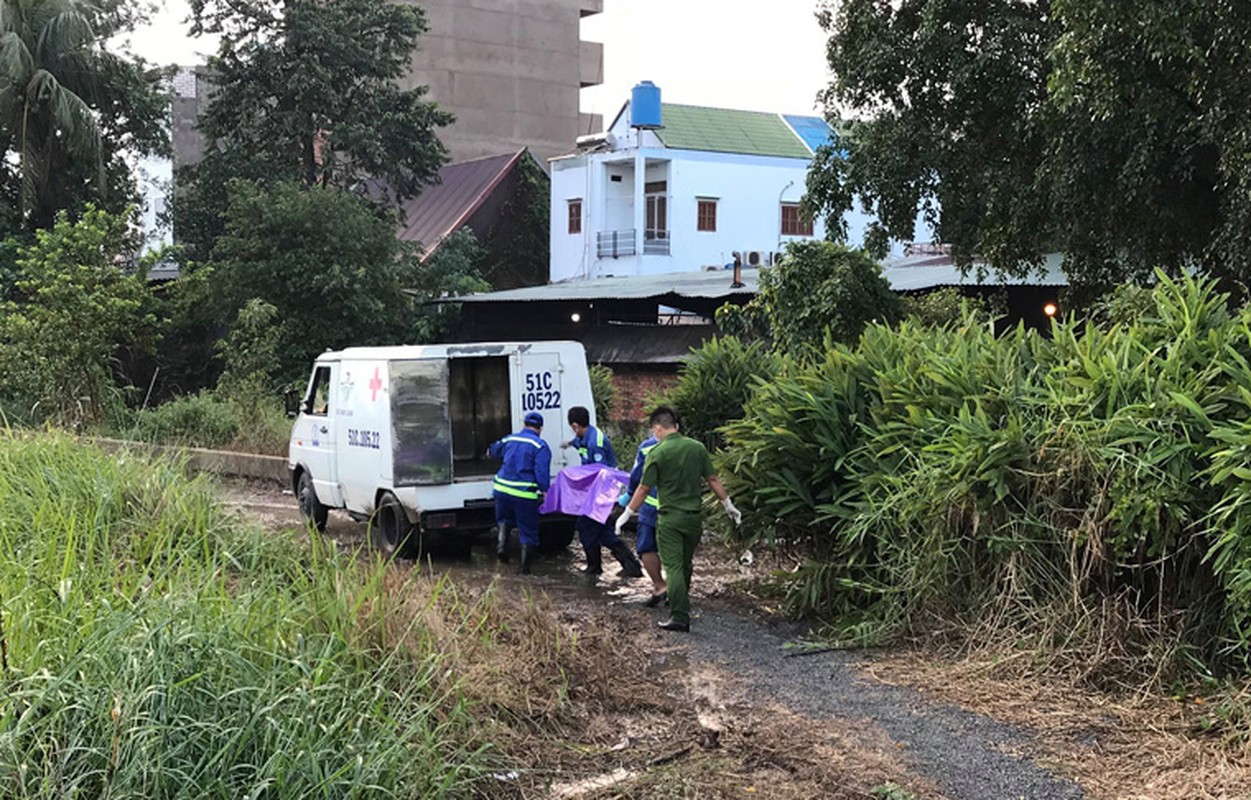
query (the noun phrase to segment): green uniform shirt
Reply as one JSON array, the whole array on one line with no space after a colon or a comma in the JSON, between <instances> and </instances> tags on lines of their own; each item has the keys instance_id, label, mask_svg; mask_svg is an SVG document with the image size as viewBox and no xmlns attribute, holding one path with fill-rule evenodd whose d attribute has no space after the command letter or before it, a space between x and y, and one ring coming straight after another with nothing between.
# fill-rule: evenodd
<instances>
[{"instance_id":1,"label":"green uniform shirt","mask_svg":"<svg viewBox=\"0 0 1251 800\"><path fill-rule=\"evenodd\" d=\"M641 483L657 488L661 516L672 511L678 512L699 513L701 509L701 496L704 480L715 474L710 454L702 443L675 432L668 435L647 454Z\"/></svg>"}]
</instances>

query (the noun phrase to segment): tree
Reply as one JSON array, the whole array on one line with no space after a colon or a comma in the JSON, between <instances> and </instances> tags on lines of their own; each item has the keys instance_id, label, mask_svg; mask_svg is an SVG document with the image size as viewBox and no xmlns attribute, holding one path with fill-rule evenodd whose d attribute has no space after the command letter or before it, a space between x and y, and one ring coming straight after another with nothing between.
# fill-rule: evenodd
<instances>
[{"instance_id":1,"label":"tree","mask_svg":"<svg viewBox=\"0 0 1251 800\"><path fill-rule=\"evenodd\" d=\"M136 189L125 155L162 153L169 147L165 123L169 103L160 89L162 73L117 46L105 47L109 40L133 30L146 16L133 0L105 0L93 4L82 0L0 0L0 138L5 156L0 167L0 228L9 233L48 227L61 210L79 211L88 202L118 213L136 200Z\"/></svg>"},{"instance_id":2,"label":"tree","mask_svg":"<svg viewBox=\"0 0 1251 800\"><path fill-rule=\"evenodd\" d=\"M150 312L151 300L145 274L120 269L120 255L125 246L129 213L116 215L88 206L80 220L72 222L63 212L51 229L38 231L34 244L22 248L18 257L18 289L25 301L0 303L0 374L4 375L3 393L25 414L65 423L97 422L116 398L113 369L118 351L126 345L150 346L155 342L156 321Z\"/></svg>"},{"instance_id":3,"label":"tree","mask_svg":"<svg viewBox=\"0 0 1251 800\"><path fill-rule=\"evenodd\" d=\"M1130 4L1106 0L846 0L825 5L818 18L830 35L828 54L835 77L825 96L829 115L847 118L840 147L821 151L808 180L810 210L840 213L861 197L893 238L909 239L919 207L964 264L977 254L1007 273L1023 274L1047 252L1063 251L1069 276L1084 283L1148 277L1157 264L1174 271L1195 265L1231 279L1248 275L1251 169L1244 157L1251 127L1245 81L1250 59L1251 8L1234 0L1147 0Z\"/></svg>"},{"instance_id":4,"label":"tree","mask_svg":"<svg viewBox=\"0 0 1251 800\"><path fill-rule=\"evenodd\" d=\"M830 242L804 241L788 245L785 258L771 269L761 271L759 292L745 307L725 306L717 311L717 323L729 334L745 338L771 340L775 348L785 353L801 354L823 347L828 337L838 342L853 342L870 322L890 323L901 317L901 303L876 263L863 252Z\"/></svg>"},{"instance_id":5,"label":"tree","mask_svg":"<svg viewBox=\"0 0 1251 800\"><path fill-rule=\"evenodd\" d=\"M423 13L413 5L372 0L339 0L329 3L306 0L192 0L193 33L220 35L220 48L207 65L215 87L199 124L208 144L206 160L189 175L202 197L187 198L178 206L185 211L198 206L210 220L224 208L202 201L222 198L214 190L228 177L301 181L305 186L335 187L399 202L417 195L422 187L434 180L447 155L435 132L454 119L425 98L426 87L402 88L418 38L426 30ZM191 243L205 249L218 230L193 231L199 238Z\"/></svg>"},{"instance_id":6,"label":"tree","mask_svg":"<svg viewBox=\"0 0 1251 800\"><path fill-rule=\"evenodd\" d=\"M276 308L281 329L279 377L285 381L302 375L319 352L352 344L396 343L411 315L411 301L402 291L416 263L415 255L396 240L391 222L357 199L341 191L287 182L268 187L237 180L231 184L224 234L217 239L211 254L208 286L219 320L235 320L248 303L256 298Z\"/></svg>"},{"instance_id":7,"label":"tree","mask_svg":"<svg viewBox=\"0 0 1251 800\"><path fill-rule=\"evenodd\" d=\"M1192 264L1237 285L1251 281L1251 165L1246 156L1251 135L1251 100L1245 76L1251 71L1251 6L1237 0L1144 0L1133 2L1054 0L1053 9L1060 34L1052 51L1051 98L1057 117L1090 121L1081 125L1066 125L1054 144L1048 160L1063 182L1062 208L1090 210L1062 221L1061 236L1082 243L1088 262L1127 262L1134 277L1146 278L1157 263L1173 271ZM1077 161L1066 169L1066 156Z\"/></svg>"},{"instance_id":8,"label":"tree","mask_svg":"<svg viewBox=\"0 0 1251 800\"><path fill-rule=\"evenodd\" d=\"M436 341L449 330L459 316L460 304L432 303L428 301L490 290L491 286L481 275L482 265L487 261L488 253L480 244L472 230L464 228L450 235L432 256L414 270L408 290L417 303L407 340L417 344Z\"/></svg>"}]
</instances>

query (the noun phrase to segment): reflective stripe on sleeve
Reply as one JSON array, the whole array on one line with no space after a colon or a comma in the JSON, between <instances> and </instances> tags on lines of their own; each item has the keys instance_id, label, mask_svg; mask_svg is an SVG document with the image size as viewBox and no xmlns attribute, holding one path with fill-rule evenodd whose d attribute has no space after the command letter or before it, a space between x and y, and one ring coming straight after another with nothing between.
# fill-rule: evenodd
<instances>
[{"instance_id":1,"label":"reflective stripe on sleeve","mask_svg":"<svg viewBox=\"0 0 1251 800\"><path fill-rule=\"evenodd\" d=\"M517 442L529 444L541 450L542 443L528 438L516 436L510 436L500 440L503 442Z\"/></svg>"}]
</instances>

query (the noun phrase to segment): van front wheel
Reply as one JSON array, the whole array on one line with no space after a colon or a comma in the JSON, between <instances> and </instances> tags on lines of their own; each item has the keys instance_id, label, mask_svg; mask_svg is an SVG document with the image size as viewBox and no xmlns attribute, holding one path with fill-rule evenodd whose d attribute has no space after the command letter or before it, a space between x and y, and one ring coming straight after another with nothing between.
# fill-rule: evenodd
<instances>
[{"instance_id":1,"label":"van front wheel","mask_svg":"<svg viewBox=\"0 0 1251 800\"><path fill-rule=\"evenodd\" d=\"M297 487L297 496L300 512L305 524L314 526L317 531L324 533L327 523L329 509L318 500L310 473L306 469L300 475Z\"/></svg>"},{"instance_id":2,"label":"van front wheel","mask_svg":"<svg viewBox=\"0 0 1251 800\"><path fill-rule=\"evenodd\" d=\"M410 522L402 505L392 494L388 493L383 496L371 521L371 534L373 543L379 552L387 558L398 557L408 559L418 559L421 553L421 531Z\"/></svg>"}]
</instances>

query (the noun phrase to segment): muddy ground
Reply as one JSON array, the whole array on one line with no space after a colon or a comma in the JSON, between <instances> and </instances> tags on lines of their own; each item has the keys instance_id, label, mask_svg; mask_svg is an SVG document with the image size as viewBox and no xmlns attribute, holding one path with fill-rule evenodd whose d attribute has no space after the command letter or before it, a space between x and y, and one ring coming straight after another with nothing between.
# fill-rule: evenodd
<instances>
[{"instance_id":1,"label":"muddy ground","mask_svg":"<svg viewBox=\"0 0 1251 800\"><path fill-rule=\"evenodd\" d=\"M915 651L868 653L806 648L808 630L783 618L750 588L774 566L759 558L747 565L723 547L708 543L698 555L693 589L694 617L690 635L665 633L654 627L665 611L644 608L649 581L620 579L606 559L607 574L592 582L580 575L581 558L576 544L565 553L543 557L532 576L518 576L484 547L438 549L416 564L397 567L450 578L468 594L496 591L507 597L540 598L538 607L588 647L601 648L613 678L600 690L609 701L585 712L579 724L520 748L535 755L497 777L502 795L539 798L732 797L807 798L948 798L952 800L1005 800L1009 798L1251 798L1251 766L1242 747L1192 734L1181 708L1135 705L1055 686L996 677L993 665L946 662ZM225 501L272 530L300 525L294 498L274 485L234 481L222 485ZM347 547L361 543L367 528L333 512L327 534Z\"/></svg>"}]
</instances>

